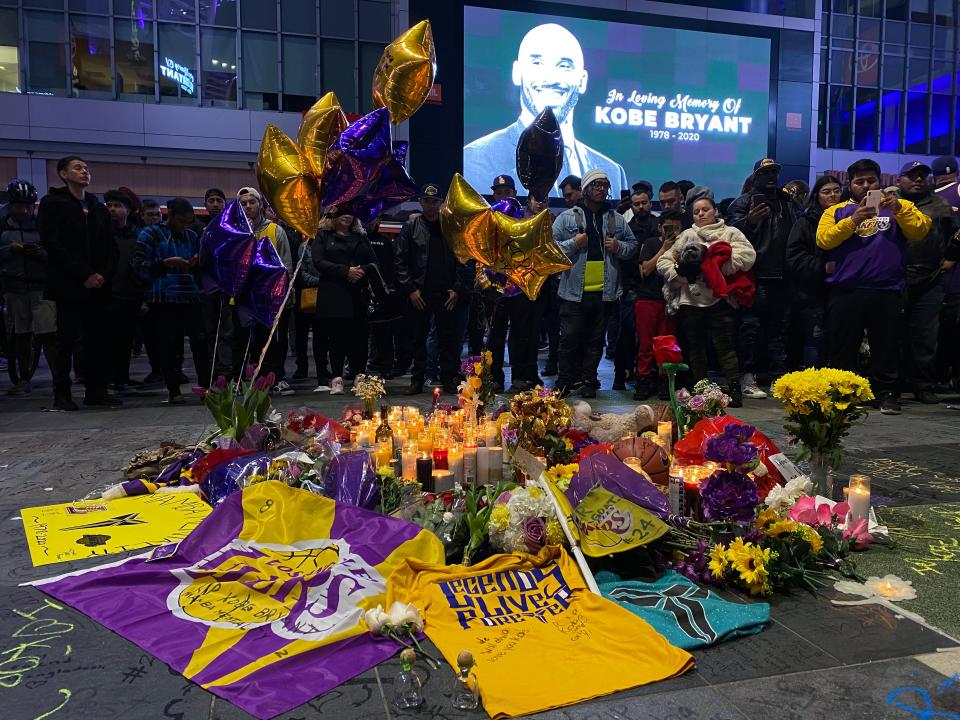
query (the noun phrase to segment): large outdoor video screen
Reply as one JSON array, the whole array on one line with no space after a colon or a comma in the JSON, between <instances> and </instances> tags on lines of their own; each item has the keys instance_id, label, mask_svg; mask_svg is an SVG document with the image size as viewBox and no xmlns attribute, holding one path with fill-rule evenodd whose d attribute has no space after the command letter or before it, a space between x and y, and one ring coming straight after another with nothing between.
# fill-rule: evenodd
<instances>
[{"instance_id":1,"label":"large outdoor video screen","mask_svg":"<svg viewBox=\"0 0 960 720\"><path fill-rule=\"evenodd\" d=\"M480 192L488 193L492 180L503 173L516 177L515 146L520 133L544 107L551 106L562 124L566 158L560 178L600 167L610 176L612 197L638 180L650 180L656 189L663 181L687 179L711 186L717 199L736 195L757 160L767 155L771 47L768 39L472 7L464 7L464 171L466 179Z\"/></svg>"}]
</instances>

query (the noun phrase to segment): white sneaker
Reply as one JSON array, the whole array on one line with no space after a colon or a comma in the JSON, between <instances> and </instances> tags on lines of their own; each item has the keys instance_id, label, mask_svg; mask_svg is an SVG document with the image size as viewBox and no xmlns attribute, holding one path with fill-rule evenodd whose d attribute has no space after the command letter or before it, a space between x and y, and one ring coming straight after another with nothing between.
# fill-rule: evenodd
<instances>
[{"instance_id":1,"label":"white sneaker","mask_svg":"<svg viewBox=\"0 0 960 720\"><path fill-rule=\"evenodd\" d=\"M323 392L328 392L332 389L329 385L325 384L320 384L312 391L316 393Z\"/></svg>"},{"instance_id":2,"label":"white sneaker","mask_svg":"<svg viewBox=\"0 0 960 720\"><path fill-rule=\"evenodd\" d=\"M330 395L340 395L344 394L344 382L342 377L335 377L331 382Z\"/></svg>"},{"instance_id":3,"label":"white sneaker","mask_svg":"<svg viewBox=\"0 0 960 720\"><path fill-rule=\"evenodd\" d=\"M286 381L282 380L275 384L272 390L273 394L283 396L287 396L295 394L295 391Z\"/></svg>"},{"instance_id":4,"label":"white sneaker","mask_svg":"<svg viewBox=\"0 0 960 720\"><path fill-rule=\"evenodd\" d=\"M744 373L742 380L742 393L743 397L751 399L767 399L767 393L758 387L754 375L751 373Z\"/></svg>"}]
</instances>

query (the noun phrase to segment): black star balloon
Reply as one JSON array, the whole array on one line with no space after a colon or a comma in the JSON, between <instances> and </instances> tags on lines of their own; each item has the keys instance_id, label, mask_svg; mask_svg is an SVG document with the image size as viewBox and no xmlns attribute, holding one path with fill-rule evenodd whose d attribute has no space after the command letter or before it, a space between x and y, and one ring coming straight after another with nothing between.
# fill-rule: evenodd
<instances>
[{"instance_id":1,"label":"black star balloon","mask_svg":"<svg viewBox=\"0 0 960 720\"><path fill-rule=\"evenodd\" d=\"M564 145L559 125L552 109L547 106L521 134L516 147L516 164L519 180L526 189L540 201L547 198L562 169L564 156Z\"/></svg>"}]
</instances>

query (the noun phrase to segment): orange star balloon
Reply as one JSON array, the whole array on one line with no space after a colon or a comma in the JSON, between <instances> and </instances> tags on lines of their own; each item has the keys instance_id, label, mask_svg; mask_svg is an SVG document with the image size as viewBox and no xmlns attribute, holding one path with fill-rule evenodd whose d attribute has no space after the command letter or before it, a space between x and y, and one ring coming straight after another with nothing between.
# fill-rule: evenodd
<instances>
[{"instance_id":1,"label":"orange star balloon","mask_svg":"<svg viewBox=\"0 0 960 720\"><path fill-rule=\"evenodd\" d=\"M461 263L473 258L487 266L493 266L497 260L497 238L492 212L489 205L482 196L473 189L458 172L452 180L440 217L443 234Z\"/></svg>"},{"instance_id":2,"label":"orange star balloon","mask_svg":"<svg viewBox=\"0 0 960 720\"><path fill-rule=\"evenodd\" d=\"M429 21L424 19L394 39L384 50L373 77L372 92L374 107L387 107L394 124L399 124L410 118L424 102L433 84L436 71L436 55Z\"/></svg>"},{"instance_id":3,"label":"orange star balloon","mask_svg":"<svg viewBox=\"0 0 960 720\"><path fill-rule=\"evenodd\" d=\"M258 156L256 168L257 179L261 190L281 218L307 238L313 237L317 231L320 213L319 196L317 182L311 176L302 152L295 142L274 125L268 124L265 129Z\"/></svg>"},{"instance_id":4,"label":"orange star balloon","mask_svg":"<svg viewBox=\"0 0 960 720\"><path fill-rule=\"evenodd\" d=\"M572 264L553 239L552 228L552 214L545 209L533 217L517 219L499 212L493 213L498 236L499 260L497 269L519 287L529 299L535 300L549 275L569 269Z\"/></svg>"},{"instance_id":5,"label":"orange star balloon","mask_svg":"<svg viewBox=\"0 0 960 720\"><path fill-rule=\"evenodd\" d=\"M304 115L297 134L297 142L301 149L308 170L320 184L328 148L347 126L348 122L335 93L331 91L322 96Z\"/></svg>"}]
</instances>

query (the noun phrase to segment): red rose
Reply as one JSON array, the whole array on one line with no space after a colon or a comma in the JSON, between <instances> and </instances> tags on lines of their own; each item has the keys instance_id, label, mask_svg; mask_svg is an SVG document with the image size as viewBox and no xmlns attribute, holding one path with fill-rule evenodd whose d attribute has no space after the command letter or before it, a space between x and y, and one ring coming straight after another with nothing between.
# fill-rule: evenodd
<instances>
[{"instance_id":1,"label":"red rose","mask_svg":"<svg viewBox=\"0 0 960 720\"><path fill-rule=\"evenodd\" d=\"M445 508L451 507L454 501L454 494L448 491L441 494L441 499Z\"/></svg>"},{"instance_id":2,"label":"red rose","mask_svg":"<svg viewBox=\"0 0 960 720\"><path fill-rule=\"evenodd\" d=\"M668 335L666 336L656 336L653 340L653 350L656 362L659 367L667 363L682 363L682 358L681 351L677 343L675 336Z\"/></svg>"}]
</instances>

